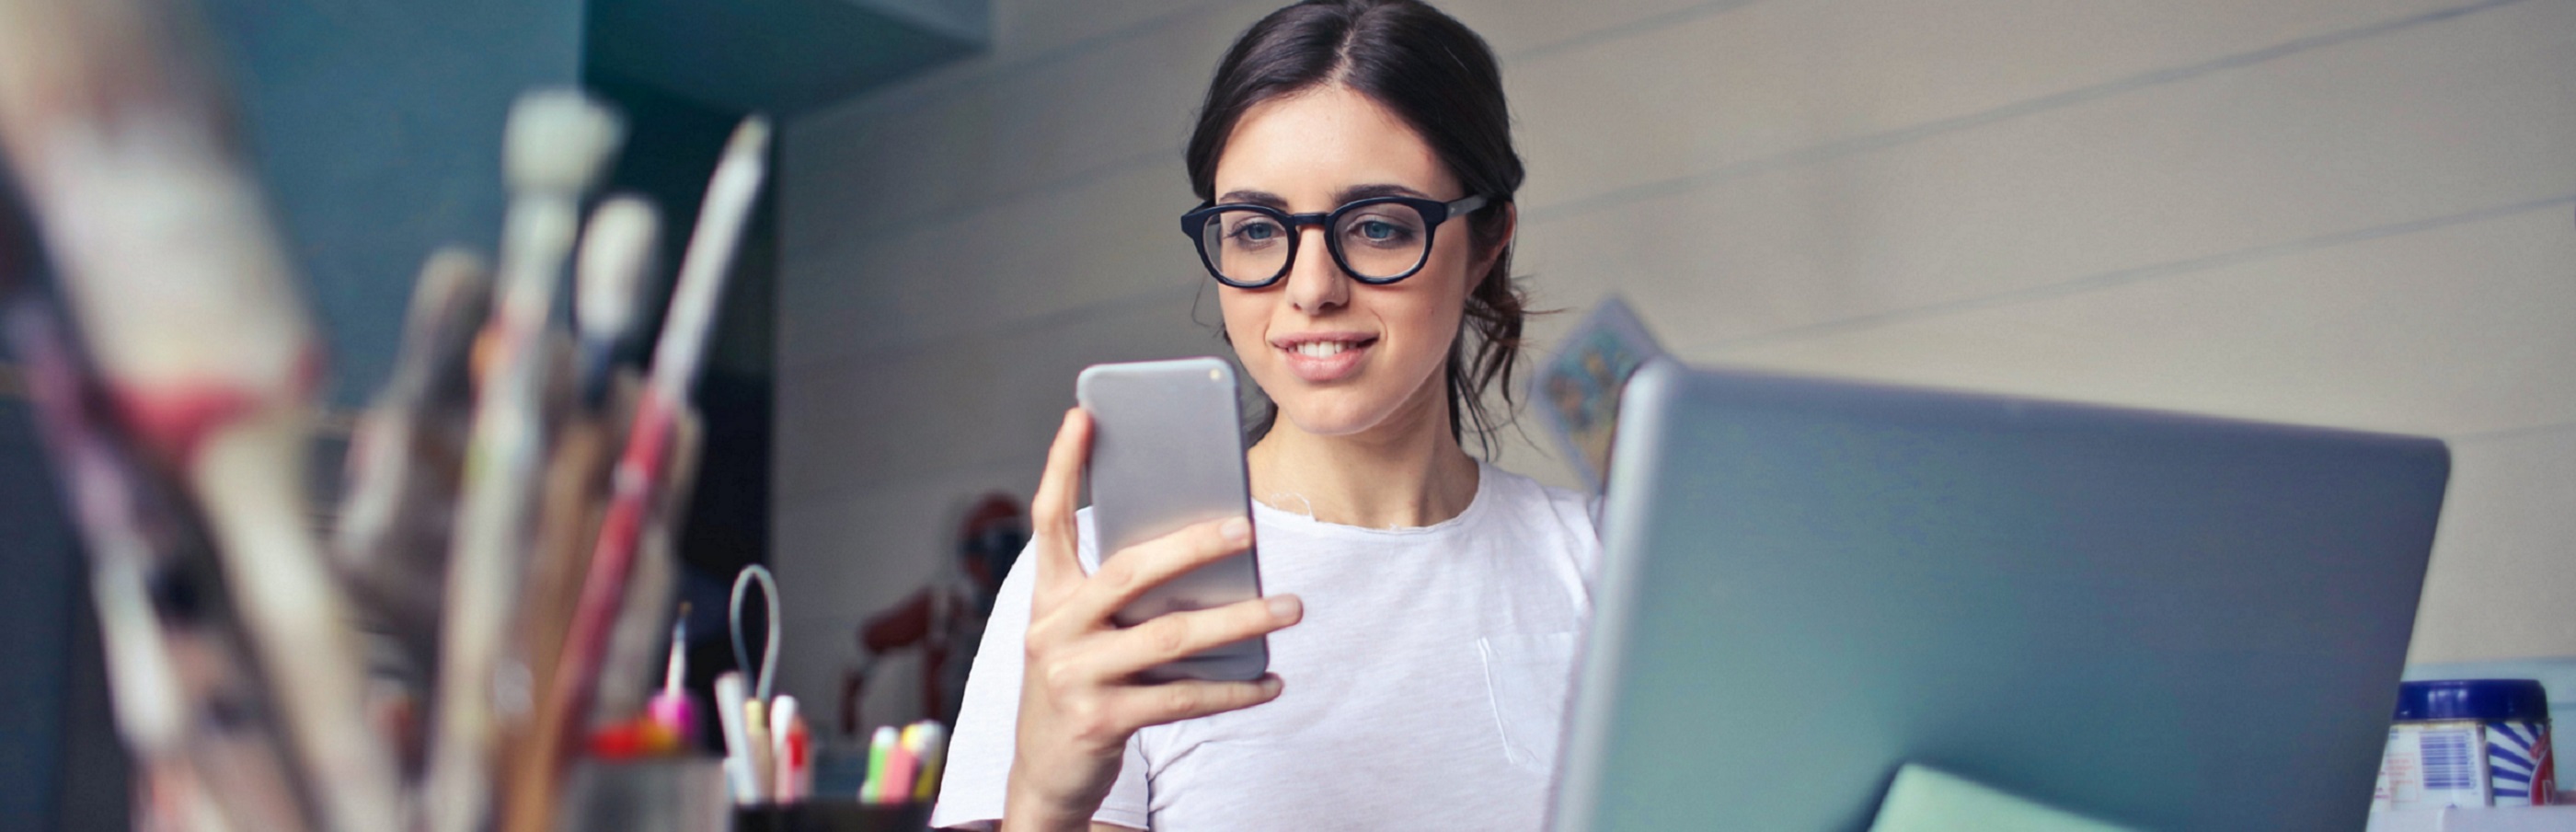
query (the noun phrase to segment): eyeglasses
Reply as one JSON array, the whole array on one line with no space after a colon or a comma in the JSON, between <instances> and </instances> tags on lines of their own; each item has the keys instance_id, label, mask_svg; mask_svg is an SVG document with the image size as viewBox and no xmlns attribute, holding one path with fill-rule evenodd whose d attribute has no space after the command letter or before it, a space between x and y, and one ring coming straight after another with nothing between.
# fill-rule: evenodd
<instances>
[{"instance_id":1,"label":"eyeglasses","mask_svg":"<svg viewBox=\"0 0 2576 832\"><path fill-rule=\"evenodd\" d=\"M1327 231L1325 241L1335 263L1355 280L1372 285L1392 284L1416 273L1426 262L1436 228L1449 218L1472 213L1490 203L1486 196L1474 195L1450 202L1402 196L1384 196L1357 200L1326 213L1292 214L1265 206L1246 204L1207 205L1182 215L1181 225L1196 245L1204 266L1221 284L1253 290L1271 285L1285 276L1295 261L1302 226L1323 226Z\"/></svg>"}]
</instances>

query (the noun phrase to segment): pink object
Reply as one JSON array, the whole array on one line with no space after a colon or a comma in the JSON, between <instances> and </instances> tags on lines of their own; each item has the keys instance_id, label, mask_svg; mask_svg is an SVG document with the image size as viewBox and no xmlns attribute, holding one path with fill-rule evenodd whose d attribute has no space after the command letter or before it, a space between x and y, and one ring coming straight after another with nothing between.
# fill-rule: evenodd
<instances>
[{"instance_id":1,"label":"pink object","mask_svg":"<svg viewBox=\"0 0 2576 832\"><path fill-rule=\"evenodd\" d=\"M875 802L887 804L899 804L911 801L918 760L909 749L898 743L886 755L886 772L876 780L880 793L874 796Z\"/></svg>"},{"instance_id":2,"label":"pink object","mask_svg":"<svg viewBox=\"0 0 2576 832\"><path fill-rule=\"evenodd\" d=\"M653 696L648 702L647 713L649 719L666 727L685 744L694 736L694 704L686 693L666 690Z\"/></svg>"}]
</instances>

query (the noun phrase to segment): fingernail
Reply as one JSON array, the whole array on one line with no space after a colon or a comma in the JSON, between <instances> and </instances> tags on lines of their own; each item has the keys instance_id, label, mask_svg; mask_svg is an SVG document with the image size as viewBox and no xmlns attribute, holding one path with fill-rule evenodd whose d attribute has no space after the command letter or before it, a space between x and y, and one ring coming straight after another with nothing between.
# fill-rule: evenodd
<instances>
[{"instance_id":1,"label":"fingernail","mask_svg":"<svg viewBox=\"0 0 2576 832\"><path fill-rule=\"evenodd\" d=\"M1297 616L1302 606L1301 600L1296 595L1280 595L1267 598L1267 606L1269 611L1276 619L1291 619Z\"/></svg>"},{"instance_id":2,"label":"fingernail","mask_svg":"<svg viewBox=\"0 0 2576 832\"><path fill-rule=\"evenodd\" d=\"M1248 520L1241 518L1232 518L1220 525L1220 533L1225 542L1238 544L1246 542L1250 539L1250 526Z\"/></svg>"},{"instance_id":3,"label":"fingernail","mask_svg":"<svg viewBox=\"0 0 2576 832\"><path fill-rule=\"evenodd\" d=\"M1261 689L1265 695L1276 695L1282 687L1282 682L1278 677L1264 677L1260 682Z\"/></svg>"}]
</instances>

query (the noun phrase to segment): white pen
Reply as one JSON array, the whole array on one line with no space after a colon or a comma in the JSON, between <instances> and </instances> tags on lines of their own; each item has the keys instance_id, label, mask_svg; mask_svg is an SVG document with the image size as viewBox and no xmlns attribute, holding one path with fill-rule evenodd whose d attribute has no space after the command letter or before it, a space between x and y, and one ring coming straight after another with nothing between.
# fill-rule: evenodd
<instances>
[{"instance_id":1,"label":"white pen","mask_svg":"<svg viewBox=\"0 0 2576 832\"><path fill-rule=\"evenodd\" d=\"M797 700L791 695L781 694L774 699L769 712L772 759L774 771L771 784L775 802L788 805L801 799L798 786L799 774L797 770L801 755L796 747L799 741L794 735L799 712Z\"/></svg>"},{"instance_id":2,"label":"white pen","mask_svg":"<svg viewBox=\"0 0 2576 832\"><path fill-rule=\"evenodd\" d=\"M737 805L753 805L762 801L760 781L752 766L751 743L745 720L745 712L748 701L747 691L741 673L737 671L727 671L716 678L714 685L717 711L726 746L726 752L723 765Z\"/></svg>"}]
</instances>

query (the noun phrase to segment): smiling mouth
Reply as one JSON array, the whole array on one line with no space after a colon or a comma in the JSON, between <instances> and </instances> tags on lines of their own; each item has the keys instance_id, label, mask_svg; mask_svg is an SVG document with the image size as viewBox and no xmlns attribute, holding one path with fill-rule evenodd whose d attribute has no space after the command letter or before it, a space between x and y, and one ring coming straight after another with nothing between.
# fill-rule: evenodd
<instances>
[{"instance_id":1,"label":"smiling mouth","mask_svg":"<svg viewBox=\"0 0 2576 832\"><path fill-rule=\"evenodd\" d=\"M1287 369L1298 378L1309 383L1328 383L1348 378L1358 372L1367 350L1378 341L1377 337L1351 333L1323 336L1306 336L1281 339L1284 343L1274 342L1274 346L1285 354Z\"/></svg>"},{"instance_id":2,"label":"smiling mouth","mask_svg":"<svg viewBox=\"0 0 2576 832\"><path fill-rule=\"evenodd\" d=\"M1289 352L1302 356L1318 358L1334 356L1346 351L1372 343L1375 339L1366 339L1358 341L1307 341L1287 348Z\"/></svg>"}]
</instances>

